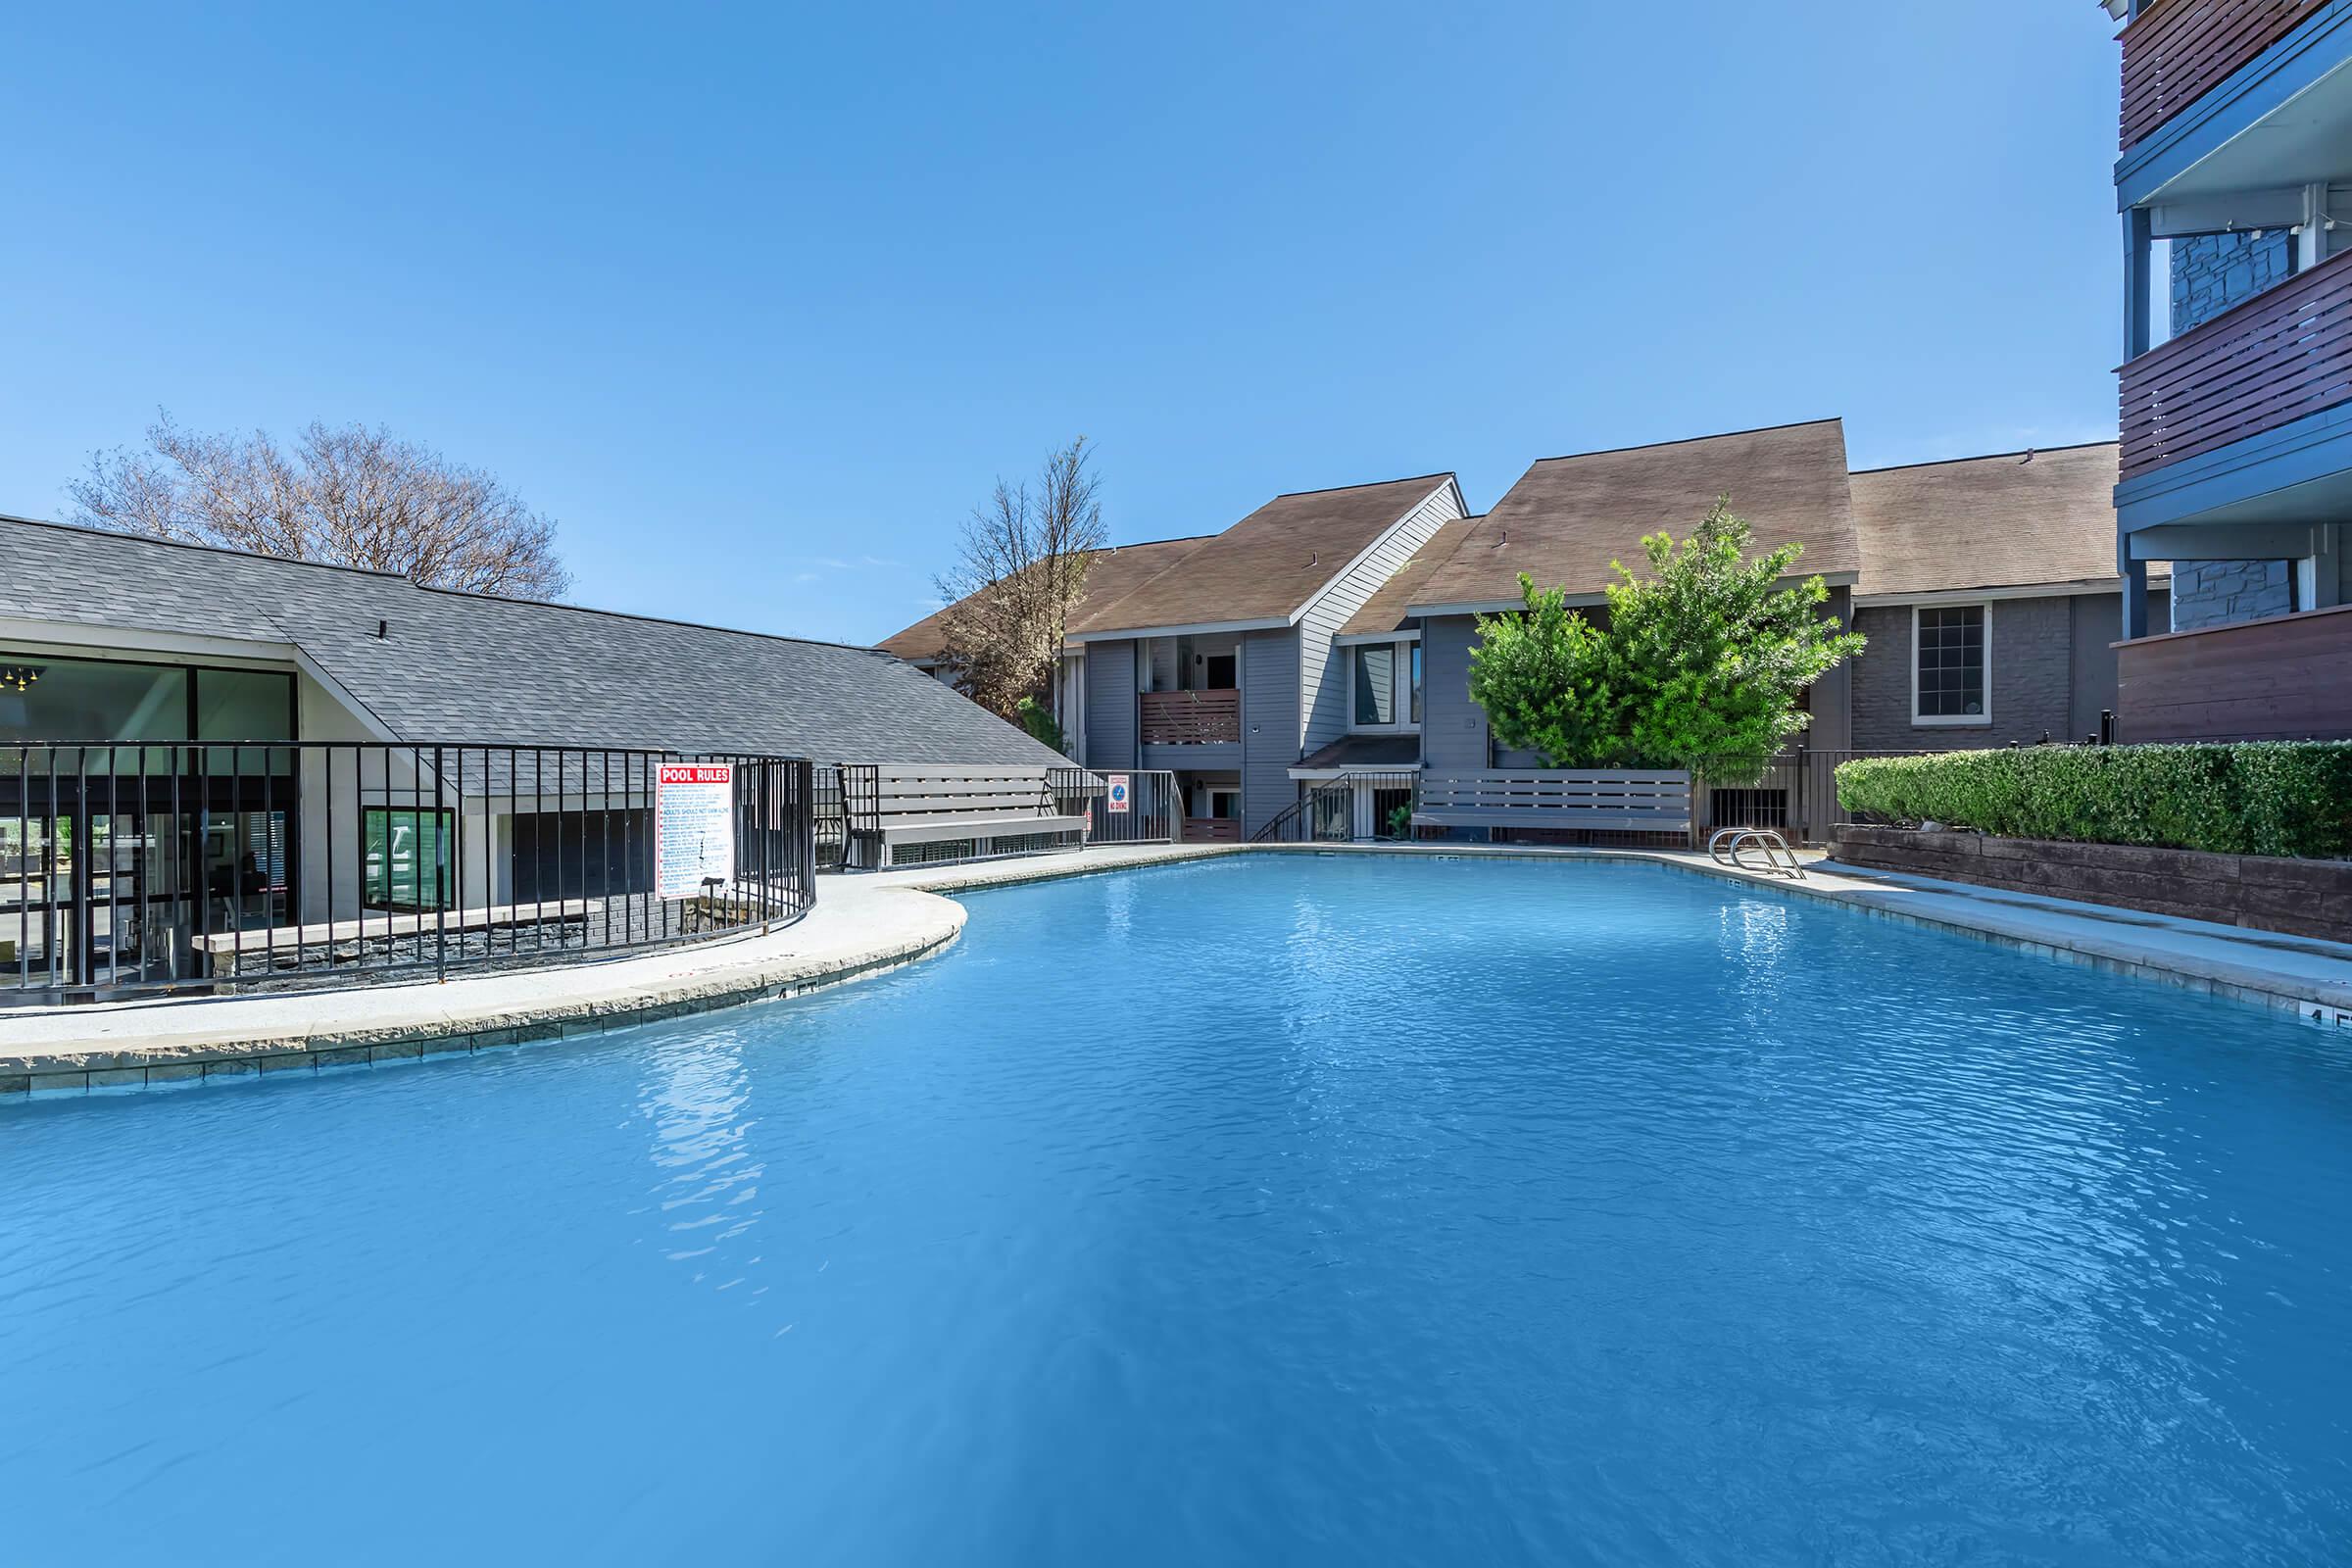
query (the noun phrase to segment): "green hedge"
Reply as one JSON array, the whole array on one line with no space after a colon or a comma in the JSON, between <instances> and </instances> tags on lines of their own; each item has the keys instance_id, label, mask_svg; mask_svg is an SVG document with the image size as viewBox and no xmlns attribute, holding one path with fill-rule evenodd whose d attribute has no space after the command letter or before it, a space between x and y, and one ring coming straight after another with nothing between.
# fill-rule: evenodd
<instances>
[{"instance_id":1,"label":"green hedge","mask_svg":"<svg viewBox=\"0 0 2352 1568\"><path fill-rule=\"evenodd\" d=\"M2352 743L2294 742L2198 745L2051 746L1851 760L1836 769L1839 805L1904 823L1931 821L2003 836L2179 848L2211 852L2335 858L2352 856Z\"/></svg>"}]
</instances>

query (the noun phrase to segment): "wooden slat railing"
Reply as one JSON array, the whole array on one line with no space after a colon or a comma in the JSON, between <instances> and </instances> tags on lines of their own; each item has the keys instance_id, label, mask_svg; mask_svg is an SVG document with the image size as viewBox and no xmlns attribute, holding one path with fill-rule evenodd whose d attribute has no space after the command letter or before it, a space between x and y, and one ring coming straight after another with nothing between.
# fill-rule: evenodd
<instances>
[{"instance_id":1,"label":"wooden slat railing","mask_svg":"<svg viewBox=\"0 0 2352 1568\"><path fill-rule=\"evenodd\" d=\"M2120 147L2127 152L2287 32L2329 0L2153 0L2122 33L2123 61Z\"/></svg>"},{"instance_id":2,"label":"wooden slat railing","mask_svg":"<svg viewBox=\"0 0 2352 1568\"><path fill-rule=\"evenodd\" d=\"M2125 480L2352 400L2352 253L2345 253L2254 298L2128 363L2121 369L2121 477Z\"/></svg>"},{"instance_id":3,"label":"wooden slat railing","mask_svg":"<svg viewBox=\"0 0 2352 1568\"><path fill-rule=\"evenodd\" d=\"M1240 842L1242 837L1242 825L1239 819L1187 817L1182 822L1182 840L1187 843L1201 842Z\"/></svg>"},{"instance_id":4,"label":"wooden slat railing","mask_svg":"<svg viewBox=\"0 0 2352 1568\"><path fill-rule=\"evenodd\" d=\"M1240 741L1240 695L1237 689L1144 693L1141 699L1141 736L1143 745L1186 745L1231 743Z\"/></svg>"}]
</instances>

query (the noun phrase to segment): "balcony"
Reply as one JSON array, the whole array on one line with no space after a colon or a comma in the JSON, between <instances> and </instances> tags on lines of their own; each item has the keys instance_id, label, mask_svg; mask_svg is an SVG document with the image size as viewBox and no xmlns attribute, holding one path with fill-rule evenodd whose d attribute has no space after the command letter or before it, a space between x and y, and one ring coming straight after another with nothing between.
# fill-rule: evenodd
<instances>
[{"instance_id":1,"label":"balcony","mask_svg":"<svg viewBox=\"0 0 2352 1568\"><path fill-rule=\"evenodd\" d=\"M1141 695L1141 741L1145 747L1236 744L1241 740L1240 694L1237 689L1150 692Z\"/></svg>"},{"instance_id":2,"label":"balcony","mask_svg":"<svg viewBox=\"0 0 2352 1568\"><path fill-rule=\"evenodd\" d=\"M2118 644L2118 739L2133 743L2208 740L2271 740L2352 737L2352 605L2139 639Z\"/></svg>"},{"instance_id":3,"label":"balcony","mask_svg":"<svg viewBox=\"0 0 2352 1568\"><path fill-rule=\"evenodd\" d=\"M2287 33L2329 0L2152 0L2121 34L2123 61L2120 148L2127 153Z\"/></svg>"},{"instance_id":4,"label":"balcony","mask_svg":"<svg viewBox=\"0 0 2352 1568\"><path fill-rule=\"evenodd\" d=\"M2126 486L2151 471L2288 425L2352 401L2352 252L2344 253L2129 362L2121 370L2121 480Z\"/></svg>"}]
</instances>

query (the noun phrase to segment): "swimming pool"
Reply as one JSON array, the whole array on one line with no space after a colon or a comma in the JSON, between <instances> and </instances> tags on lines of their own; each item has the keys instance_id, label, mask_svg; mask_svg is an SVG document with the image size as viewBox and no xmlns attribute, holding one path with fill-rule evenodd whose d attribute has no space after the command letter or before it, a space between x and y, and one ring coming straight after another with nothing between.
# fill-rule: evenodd
<instances>
[{"instance_id":1,"label":"swimming pool","mask_svg":"<svg viewBox=\"0 0 2352 1568\"><path fill-rule=\"evenodd\" d=\"M2352 1518L2352 1049L2317 1027L1660 868L1625 864L1250 857L978 894L964 942L926 964L836 993L581 1041L281 1083L17 1105L0 1123L0 1444L9 1561L730 1560L825 1563L1400 1562L2316 1562L2341 1559Z\"/></svg>"}]
</instances>

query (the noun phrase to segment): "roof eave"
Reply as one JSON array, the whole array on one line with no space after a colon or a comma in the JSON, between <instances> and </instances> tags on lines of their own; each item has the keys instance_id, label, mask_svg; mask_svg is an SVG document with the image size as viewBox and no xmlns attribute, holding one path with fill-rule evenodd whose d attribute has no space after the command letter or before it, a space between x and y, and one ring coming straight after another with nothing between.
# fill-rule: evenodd
<instances>
[{"instance_id":1,"label":"roof eave","mask_svg":"<svg viewBox=\"0 0 2352 1568\"><path fill-rule=\"evenodd\" d=\"M1220 632L1290 628L1295 623L1289 618L1277 616L1236 620L1196 622L1121 628L1098 628L1067 634L1067 643L1078 644L1105 641L1131 640L1179 635L1195 635Z\"/></svg>"}]
</instances>

